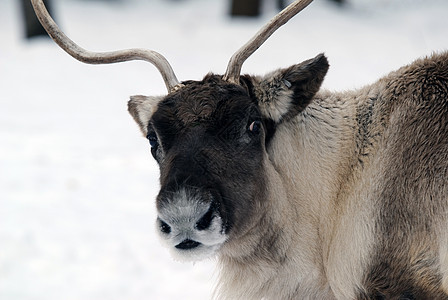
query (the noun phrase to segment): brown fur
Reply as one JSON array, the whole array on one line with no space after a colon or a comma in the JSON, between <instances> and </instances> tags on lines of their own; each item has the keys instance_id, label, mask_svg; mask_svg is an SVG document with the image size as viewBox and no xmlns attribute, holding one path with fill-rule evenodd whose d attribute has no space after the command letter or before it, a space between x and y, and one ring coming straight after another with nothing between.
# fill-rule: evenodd
<instances>
[{"instance_id":1,"label":"brown fur","mask_svg":"<svg viewBox=\"0 0 448 300\"><path fill-rule=\"evenodd\" d=\"M375 228L377 238L375 259L371 263L371 271L365 279L369 291L381 291L389 300L407 292L416 299L441 299L448 298L441 285L442 276L438 256L440 245L439 234L440 226L445 226L448 195L448 69L447 54L420 61L391 75L390 85L385 92L386 99L391 99L387 125L382 136L382 163L388 167L383 174L383 180L378 194L379 200L375 209L377 218Z\"/></svg>"}]
</instances>

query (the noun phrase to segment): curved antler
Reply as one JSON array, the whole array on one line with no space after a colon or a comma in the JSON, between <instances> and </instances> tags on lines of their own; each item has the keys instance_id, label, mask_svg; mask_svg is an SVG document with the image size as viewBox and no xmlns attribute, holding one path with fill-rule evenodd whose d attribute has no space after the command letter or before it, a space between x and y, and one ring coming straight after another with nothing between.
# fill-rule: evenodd
<instances>
[{"instance_id":1,"label":"curved antler","mask_svg":"<svg viewBox=\"0 0 448 300\"><path fill-rule=\"evenodd\" d=\"M168 91L171 92L182 86L177 79L172 68L166 58L157 52L145 49L131 49L108 52L93 52L83 49L66 36L60 29L49 14L42 0L31 0L36 14L42 25L53 40L66 52L74 58L82 62L90 64L106 64L122 62L134 60L143 60L151 63L158 69L162 76Z\"/></svg>"},{"instance_id":2,"label":"curved antler","mask_svg":"<svg viewBox=\"0 0 448 300\"><path fill-rule=\"evenodd\" d=\"M258 49L277 29L289 21L294 16L310 4L314 0L297 0L291 4L272 19L260 30L244 45L232 56L228 64L226 72L223 78L227 81L238 84L241 71L244 61Z\"/></svg>"}]
</instances>

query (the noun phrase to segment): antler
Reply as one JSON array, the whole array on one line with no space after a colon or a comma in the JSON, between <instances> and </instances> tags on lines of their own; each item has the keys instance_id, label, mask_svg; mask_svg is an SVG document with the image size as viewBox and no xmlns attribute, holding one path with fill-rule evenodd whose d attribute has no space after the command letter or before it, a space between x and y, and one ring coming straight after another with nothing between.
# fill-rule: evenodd
<instances>
[{"instance_id":1,"label":"antler","mask_svg":"<svg viewBox=\"0 0 448 300\"><path fill-rule=\"evenodd\" d=\"M277 29L289 21L294 16L310 4L314 0L297 0L291 4L272 19L260 30L256 34L231 57L225 74L223 78L227 81L238 84L241 71L244 61L258 49Z\"/></svg>"},{"instance_id":2,"label":"antler","mask_svg":"<svg viewBox=\"0 0 448 300\"><path fill-rule=\"evenodd\" d=\"M134 60L143 60L151 63L158 69L162 76L168 91L171 92L182 86L177 79L172 68L166 58L157 52L145 49L131 49L108 52L93 52L83 49L66 36L60 29L49 14L42 0L31 0L33 6L37 16L42 25L53 40L66 52L74 58L82 62L90 64L105 64L122 62Z\"/></svg>"}]
</instances>

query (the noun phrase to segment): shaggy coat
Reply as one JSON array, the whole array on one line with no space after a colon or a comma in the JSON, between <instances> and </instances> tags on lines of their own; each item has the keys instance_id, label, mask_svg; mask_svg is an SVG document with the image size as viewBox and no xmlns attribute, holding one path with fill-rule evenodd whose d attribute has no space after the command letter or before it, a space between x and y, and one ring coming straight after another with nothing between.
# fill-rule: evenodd
<instances>
[{"instance_id":1,"label":"shaggy coat","mask_svg":"<svg viewBox=\"0 0 448 300\"><path fill-rule=\"evenodd\" d=\"M150 141L153 155L159 163L161 172L161 190L157 198L158 222L161 237L177 256L195 260L217 255L221 268L216 298L229 299L448 299L448 51L414 62L359 90L340 93L318 91L328 68L327 59L322 55L286 69L279 70L265 76L243 76L239 86L225 82L218 75L209 75L199 82L185 82L185 87L164 97L133 96L129 104L130 112Z\"/></svg>"}]
</instances>

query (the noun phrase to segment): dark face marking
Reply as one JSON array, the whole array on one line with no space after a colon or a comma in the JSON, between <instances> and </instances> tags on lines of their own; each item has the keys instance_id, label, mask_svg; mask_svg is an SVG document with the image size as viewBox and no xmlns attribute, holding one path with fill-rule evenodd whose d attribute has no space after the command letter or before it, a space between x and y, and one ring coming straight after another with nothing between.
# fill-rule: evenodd
<instances>
[{"instance_id":1,"label":"dark face marking","mask_svg":"<svg viewBox=\"0 0 448 300\"><path fill-rule=\"evenodd\" d=\"M211 226L215 217L221 220L219 232L226 234L234 227L241 228L252 218L250 212L260 205L256 202L262 198L263 176L262 162L265 149L266 126L255 102L243 87L222 81L218 76L210 75L200 82L185 82L185 87L171 94L161 101L148 126L148 138L152 147L152 153L159 164L161 175L160 179L161 189L157 199L157 207L160 211L171 205L179 205L174 203L173 196L186 190L190 198L184 201L196 201L207 204L208 208L194 216L196 219L195 230L204 230ZM163 232L170 233L173 221L160 219L160 227ZM186 237L186 240L177 245L179 249L186 249L193 237Z\"/></svg>"}]
</instances>

